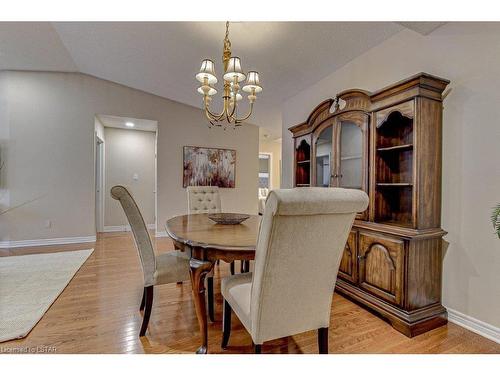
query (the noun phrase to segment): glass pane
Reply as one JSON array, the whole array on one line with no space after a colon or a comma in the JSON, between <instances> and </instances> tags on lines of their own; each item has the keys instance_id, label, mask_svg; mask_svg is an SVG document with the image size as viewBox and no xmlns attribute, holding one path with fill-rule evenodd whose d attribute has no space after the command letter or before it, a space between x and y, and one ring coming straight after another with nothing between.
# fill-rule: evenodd
<instances>
[{"instance_id":1,"label":"glass pane","mask_svg":"<svg viewBox=\"0 0 500 375\"><path fill-rule=\"evenodd\" d=\"M331 168L332 142L332 127L328 127L322 131L316 142L316 186L323 187L328 187L330 184Z\"/></svg>"},{"instance_id":2,"label":"glass pane","mask_svg":"<svg viewBox=\"0 0 500 375\"><path fill-rule=\"evenodd\" d=\"M340 186L346 188L352 188L361 189L362 185L362 159L363 147L362 140L363 136L361 128L350 122L341 122L341 150L340 173Z\"/></svg>"}]
</instances>

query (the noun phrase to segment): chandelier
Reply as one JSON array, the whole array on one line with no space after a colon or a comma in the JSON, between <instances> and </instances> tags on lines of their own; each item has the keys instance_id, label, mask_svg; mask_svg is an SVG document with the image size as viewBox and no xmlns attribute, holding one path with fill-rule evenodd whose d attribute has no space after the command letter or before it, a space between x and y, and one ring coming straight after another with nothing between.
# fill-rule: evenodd
<instances>
[{"instance_id":1,"label":"chandelier","mask_svg":"<svg viewBox=\"0 0 500 375\"><path fill-rule=\"evenodd\" d=\"M252 113L254 103L257 97L256 94L262 91L259 80L259 74L255 71L249 71L246 76L242 69L240 58L231 56L231 43L229 39L229 22L226 22L226 32L223 45L223 52L222 59L224 68L223 81L223 107L220 113L213 113L210 108L210 102L217 91L214 87L218 81L215 72L215 65L213 61L209 59L203 59L199 73L196 74L196 78L202 85L196 90L203 95L203 102L205 114L211 125L221 126L224 122L238 126L250 117ZM238 109L238 102L244 98L240 93L240 83L247 80L241 90L248 94L249 108L248 113L241 118L237 117Z\"/></svg>"}]
</instances>

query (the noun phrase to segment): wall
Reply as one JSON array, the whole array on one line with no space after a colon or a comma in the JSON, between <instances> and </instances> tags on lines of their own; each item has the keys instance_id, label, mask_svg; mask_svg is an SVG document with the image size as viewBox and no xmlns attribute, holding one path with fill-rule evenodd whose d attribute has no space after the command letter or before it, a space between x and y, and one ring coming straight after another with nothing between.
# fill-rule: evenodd
<instances>
[{"instance_id":1,"label":"wall","mask_svg":"<svg viewBox=\"0 0 500 375\"><path fill-rule=\"evenodd\" d=\"M281 140L269 140L261 139L259 142L259 152L264 153L271 154L271 189L279 189L281 185L280 167L281 161Z\"/></svg>"},{"instance_id":2,"label":"wall","mask_svg":"<svg viewBox=\"0 0 500 375\"><path fill-rule=\"evenodd\" d=\"M160 231L164 228L165 221L172 216L185 213L187 209L185 191L182 187L182 145L194 145L237 149L236 189L222 189L223 209L232 211L257 212L258 128L252 125L241 126L237 131L226 131L208 128L201 110L137 90L86 75L75 73L14 72L0 72L0 103L7 101L8 119L0 125L9 127L8 152L8 163L6 182L10 195L11 205L30 199L40 197L34 202L10 213L2 218L0 241L14 241L91 236L95 235L94 210L94 118L96 114L106 114L135 118L145 118L158 121L158 220ZM0 113L0 119L4 120L7 116Z\"/></svg>"},{"instance_id":3,"label":"wall","mask_svg":"<svg viewBox=\"0 0 500 375\"><path fill-rule=\"evenodd\" d=\"M9 136L8 118L9 114L6 96L6 91L5 78L0 75L0 212L2 212L9 207L9 193L6 186L7 156L8 156L7 151ZM2 231L1 227L4 221L1 214L0 216L0 239Z\"/></svg>"},{"instance_id":4,"label":"wall","mask_svg":"<svg viewBox=\"0 0 500 375\"><path fill-rule=\"evenodd\" d=\"M114 185L123 185L128 188L140 208L146 224L155 224L155 147L156 133L149 131L132 130L104 127L105 145L105 191L109 191ZM128 223L121 206L117 205L115 200L105 195L104 226L118 226L127 225ZM137 173L137 181L133 178Z\"/></svg>"},{"instance_id":5,"label":"wall","mask_svg":"<svg viewBox=\"0 0 500 375\"><path fill-rule=\"evenodd\" d=\"M286 101L283 107L283 185L290 187L292 182L293 147L289 127L305 120L312 109L325 98L330 98L344 89L357 88L376 90L418 72L423 71L450 79L452 91L444 101L443 128L443 182L442 227L449 232L445 239L449 243L444 260L443 289L443 302L447 307L500 328L500 241L494 234L489 218L491 209L500 199L500 127L498 123L500 116L500 91L499 87L500 67L500 50L498 40L500 33L500 23L451 23L443 26L426 37L408 30L403 31L375 47L317 83Z\"/></svg>"}]
</instances>

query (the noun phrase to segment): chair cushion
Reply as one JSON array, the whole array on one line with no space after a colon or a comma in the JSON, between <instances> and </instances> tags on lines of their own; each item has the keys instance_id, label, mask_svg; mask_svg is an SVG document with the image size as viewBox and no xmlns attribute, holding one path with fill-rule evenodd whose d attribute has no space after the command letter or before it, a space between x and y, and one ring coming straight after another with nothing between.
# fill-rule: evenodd
<instances>
[{"instance_id":1,"label":"chair cushion","mask_svg":"<svg viewBox=\"0 0 500 375\"><path fill-rule=\"evenodd\" d=\"M248 331L251 332L250 307L250 303L252 280L252 273L248 272L249 273L237 274L222 279L221 286L221 292L225 300L229 303L241 322Z\"/></svg>"},{"instance_id":2,"label":"chair cushion","mask_svg":"<svg viewBox=\"0 0 500 375\"><path fill-rule=\"evenodd\" d=\"M190 279L189 270L189 255L182 252L176 251L161 254L156 256L156 270L154 274L154 284L156 285L165 284L183 281Z\"/></svg>"}]
</instances>

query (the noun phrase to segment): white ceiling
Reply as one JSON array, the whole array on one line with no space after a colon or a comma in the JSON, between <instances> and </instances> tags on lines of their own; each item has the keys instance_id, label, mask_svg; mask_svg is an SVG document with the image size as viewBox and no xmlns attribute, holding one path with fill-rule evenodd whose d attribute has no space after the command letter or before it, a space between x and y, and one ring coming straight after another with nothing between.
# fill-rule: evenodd
<instances>
[{"instance_id":1,"label":"white ceiling","mask_svg":"<svg viewBox=\"0 0 500 375\"><path fill-rule=\"evenodd\" d=\"M153 131L154 133L157 129L157 121L144 119L139 119L127 117L123 117L110 115L97 115L97 117L103 126L108 127L132 130ZM125 124L130 123L134 124L134 126L130 127Z\"/></svg>"},{"instance_id":2,"label":"white ceiling","mask_svg":"<svg viewBox=\"0 0 500 375\"><path fill-rule=\"evenodd\" d=\"M58 22L54 23L0 23L0 69L64 71L79 71L194 106L201 107L201 96L196 93L197 82L194 78L202 59L210 58L216 62L216 72L220 77L222 45L225 29L224 22ZM258 98L252 122L267 128L274 135L281 134L280 109L283 101L326 76L361 54L403 29L401 24L390 22L240 22L231 24L230 32L233 54L241 57L244 70L259 70L264 91ZM414 30L419 25L411 25ZM221 103L214 101L215 106Z\"/></svg>"}]
</instances>

